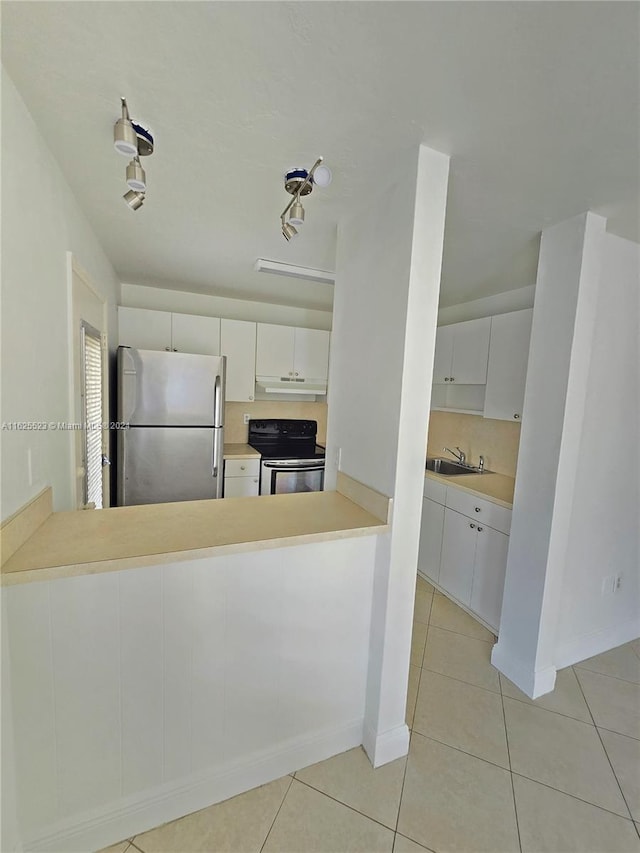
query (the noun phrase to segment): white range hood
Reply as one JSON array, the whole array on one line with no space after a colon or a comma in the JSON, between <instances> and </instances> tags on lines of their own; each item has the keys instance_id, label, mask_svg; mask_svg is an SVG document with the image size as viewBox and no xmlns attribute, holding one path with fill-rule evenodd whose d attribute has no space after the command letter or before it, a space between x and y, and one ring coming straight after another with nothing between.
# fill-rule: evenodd
<instances>
[{"instance_id":1,"label":"white range hood","mask_svg":"<svg viewBox=\"0 0 640 853\"><path fill-rule=\"evenodd\" d=\"M295 379L286 377L268 376L256 376L256 390L267 394L314 395L326 395L327 391L327 384L321 380L305 379Z\"/></svg>"}]
</instances>

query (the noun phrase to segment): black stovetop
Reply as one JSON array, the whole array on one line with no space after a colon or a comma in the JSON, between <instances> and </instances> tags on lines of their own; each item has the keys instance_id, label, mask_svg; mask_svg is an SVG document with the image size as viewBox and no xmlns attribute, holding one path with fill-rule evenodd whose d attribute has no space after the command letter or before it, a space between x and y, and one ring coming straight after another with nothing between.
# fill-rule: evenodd
<instances>
[{"instance_id":1,"label":"black stovetop","mask_svg":"<svg viewBox=\"0 0 640 853\"><path fill-rule=\"evenodd\" d=\"M249 421L248 443L264 457L272 459L321 459L325 457L325 449L316 443L317 421L296 419L262 419Z\"/></svg>"}]
</instances>

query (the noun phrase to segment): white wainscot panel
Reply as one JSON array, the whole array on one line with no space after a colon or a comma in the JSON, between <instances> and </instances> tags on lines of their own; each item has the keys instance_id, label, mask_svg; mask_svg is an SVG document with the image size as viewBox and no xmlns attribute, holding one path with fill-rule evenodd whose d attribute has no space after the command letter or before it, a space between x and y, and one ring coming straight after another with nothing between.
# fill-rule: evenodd
<instances>
[{"instance_id":1,"label":"white wainscot panel","mask_svg":"<svg viewBox=\"0 0 640 853\"><path fill-rule=\"evenodd\" d=\"M305 732L342 725L348 720L363 719L368 663L375 538L355 539L325 543L320 547L291 549L292 569L286 575L283 600L283 685L280 714L280 730L282 738L297 736Z\"/></svg>"},{"instance_id":2,"label":"white wainscot panel","mask_svg":"<svg viewBox=\"0 0 640 853\"><path fill-rule=\"evenodd\" d=\"M120 611L122 695L122 792L125 796L155 785L163 778L163 640L162 617L162 573L156 567L118 572Z\"/></svg>"},{"instance_id":3,"label":"white wainscot panel","mask_svg":"<svg viewBox=\"0 0 640 853\"><path fill-rule=\"evenodd\" d=\"M164 684L163 693L164 715L164 781L169 781L189 774L191 770L192 723L191 702L194 592L194 563L180 563L162 568L164 629L163 641L164 655Z\"/></svg>"},{"instance_id":4,"label":"white wainscot panel","mask_svg":"<svg viewBox=\"0 0 640 853\"><path fill-rule=\"evenodd\" d=\"M12 700L15 769L19 824L26 833L55 820L58 812L55 731L55 716L52 659L50 605L50 586L47 582L13 586L2 590L3 610L9 640L2 648L2 664L10 669L11 693L3 693L3 721L9 712L4 703ZM6 730L3 724L3 739Z\"/></svg>"},{"instance_id":5,"label":"white wainscot panel","mask_svg":"<svg viewBox=\"0 0 640 853\"><path fill-rule=\"evenodd\" d=\"M280 550L233 555L224 561L224 570L227 581L227 618L225 668L225 727L227 758L274 746L278 727L280 681L282 668L282 602L283 572L290 567L288 548L285 560Z\"/></svg>"},{"instance_id":6,"label":"white wainscot panel","mask_svg":"<svg viewBox=\"0 0 640 853\"><path fill-rule=\"evenodd\" d=\"M194 564L194 592L192 674L192 766L194 771L220 764L226 752L224 717L226 638L226 583L225 572L221 570L224 558L216 560L202 560Z\"/></svg>"},{"instance_id":7,"label":"white wainscot panel","mask_svg":"<svg viewBox=\"0 0 640 853\"><path fill-rule=\"evenodd\" d=\"M116 572L57 580L51 583L52 625L60 816L72 815L117 799L121 792L120 681L119 660L118 578Z\"/></svg>"}]
</instances>

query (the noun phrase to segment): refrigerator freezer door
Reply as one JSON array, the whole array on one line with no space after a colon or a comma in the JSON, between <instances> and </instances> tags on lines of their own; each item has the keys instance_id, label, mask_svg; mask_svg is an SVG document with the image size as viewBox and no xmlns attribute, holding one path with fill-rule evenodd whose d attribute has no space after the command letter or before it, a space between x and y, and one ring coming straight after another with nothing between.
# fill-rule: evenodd
<instances>
[{"instance_id":1,"label":"refrigerator freezer door","mask_svg":"<svg viewBox=\"0 0 640 853\"><path fill-rule=\"evenodd\" d=\"M221 426L224 421L224 395L225 361L224 357L119 348L118 352L119 394L118 420L134 425L151 426Z\"/></svg>"},{"instance_id":2,"label":"refrigerator freezer door","mask_svg":"<svg viewBox=\"0 0 640 853\"><path fill-rule=\"evenodd\" d=\"M134 427L120 432L121 445L120 474L118 485L118 505L123 506L216 498L222 496L223 474L223 429L191 427L187 428Z\"/></svg>"}]
</instances>

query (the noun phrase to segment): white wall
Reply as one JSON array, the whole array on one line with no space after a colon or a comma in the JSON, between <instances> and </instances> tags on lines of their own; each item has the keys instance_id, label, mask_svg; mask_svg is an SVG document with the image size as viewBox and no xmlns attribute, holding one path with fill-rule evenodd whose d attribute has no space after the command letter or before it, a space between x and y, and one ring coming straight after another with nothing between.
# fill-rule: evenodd
<instances>
[{"instance_id":1,"label":"white wall","mask_svg":"<svg viewBox=\"0 0 640 853\"><path fill-rule=\"evenodd\" d=\"M339 225L328 404L326 487L334 487L338 450L343 472L394 498L392 533L379 539L376 567L365 738L365 747L375 766L405 753L408 743L404 718L421 507L426 434L428 421L449 163L447 157L421 145L416 156L407 159L395 184L366 203L358 215Z\"/></svg>"},{"instance_id":2,"label":"white wall","mask_svg":"<svg viewBox=\"0 0 640 853\"><path fill-rule=\"evenodd\" d=\"M330 330L332 323L332 312L307 309L271 303L236 299L128 283L122 283L120 304L129 307L143 308L251 321Z\"/></svg>"},{"instance_id":3,"label":"white wall","mask_svg":"<svg viewBox=\"0 0 640 853\"><path fill-rule=\"evenodd\" d=\"M632 479L637 482L637 340L638 318L637 275L627 249L626 259L605 231L606 220L589 212L545 230L542 236L508 560L499 639L492 656L493 663L531 697L553 689L556 668L586 658L638 635L637 593L635 604L612 605L596 595L604 575L613 573L617 564L637 573L637 486L620 485L621 476L627 482L631 472L592 457L594 453L616 454L608 439L631 441ZM612 287L616 288L615 307L605 306ZM627 589L631 602L637 588L630 578ZM614 370L615 359L622 354L624 365ZM601 496L612 503L603 511ZM616 627L615 620L624 616L626 623ZM631 415L623 400L636 409ZM614 522L620 538L609 529Z\"/></svg>"},{"instance_id":4,"label":"white wall","mask_svg":"<svg viewBox=\"0 0 640 853\"><path fill-rule=\"evenodd\" d=\"M640 323L640 245L606 233L604 244L597 305L597 320L592 341L577 472L569 528L556 641L555 664L560 668L617 643L640 635L640 358L639 345ZM618 593L602 593L603 578L622 572L622 584Z\"/></svg>"},{"instance_id":5,"label":"white wall","mask_svg":"<svg viewBox=\"0 0 640 853\"><path fill-rule=\"evenodd\" d=\"M69 852L95 850L187 814L362 743L376 535L173 564L6 587L1 593L10 642L2 644L3 706L3 739L5 712L13 710L19 834L25 849ZM3 808L11 807L10 791L3 788ZM10 838L3 835L2 851L14 850Z\"/></svg>"},{"instance_id":6,"label":"white wall","mask_svg":"<svg viewBox=\"0 0 640 853\"><path fill-rule=\"evenodd\" d=\"M69 409L69 367L67 319L67 250L71 250L109 304L109 339L116 342L116 305L119 285L115 273L11 79L2 69L2 421L46 422L71 420ZM53 485L55 509L71 509L71 443L67 432L2 430L1 457L2 476L1 517L6 518L32 498L45 484ZM31 455L31 479L28 468L28 451Z\"/></svg>"}]
</instances>

